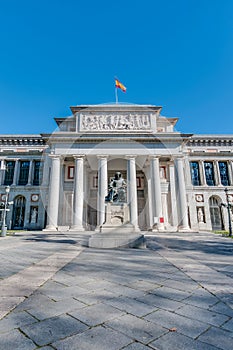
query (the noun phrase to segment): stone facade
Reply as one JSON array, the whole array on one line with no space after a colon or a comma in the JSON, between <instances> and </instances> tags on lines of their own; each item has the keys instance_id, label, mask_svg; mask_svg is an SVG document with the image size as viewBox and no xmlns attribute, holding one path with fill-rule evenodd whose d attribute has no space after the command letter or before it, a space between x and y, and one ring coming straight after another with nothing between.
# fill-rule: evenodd
<instances>
[{"instance_id":1,"label":"stone facade","mask_svg":"<svg viewBox=\"0 0 233 350\"><path fill-rule=\"evenodd\" d=\"M228 229L228 219L227 210L220 203L226 203L226 195L223 189L228 188L228 201L233 203L233 135L200 135L184 134L176 131L175 126L178 119L161 116L161 107L149 105L88 105L71 107L72 116L65 118L54 118L59 128L51 134L29 135L0 135L0 200L4 202L5 185L10 185L9 201L14 203L7 214L7 224L10 229L81 231L101 231L101 227L106 221L106 205L105 198L108 192L108 184L116 171L120 171L127 182L127 206L129 214L129 224L137 231L188 231L215 230Z\"/></svg>"}]
</instances>

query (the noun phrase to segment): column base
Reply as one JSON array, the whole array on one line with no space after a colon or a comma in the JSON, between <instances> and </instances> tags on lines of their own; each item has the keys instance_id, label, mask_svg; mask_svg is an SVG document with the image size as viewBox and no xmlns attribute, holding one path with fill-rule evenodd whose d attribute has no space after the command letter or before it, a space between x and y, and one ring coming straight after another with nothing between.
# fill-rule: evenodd
<instances>
[{"instance_id":1,"label":"column base","mask_svg":"<svg viewBox=\"0 0 233 350\"><path fill-rule=\"evenodd\" d=\"M57 227L56 227L52 225L47 225L45 229L42 230L46 232L47 231L57 231Z\"/></svg>"},{"instance_id":2,"label":"column base","mask_svg":"<svg viewBox=\"0 0 233 350\"><path fill-rule=\"evenodd\" d=\"M186 226L182 227L181 225L178 229L178 232L190 232L191 231L190 227Z\"/></svg>"},{"instance_id":3,"label":"column base","mask_svg":"<svg viewBox=\"0 0 233 350\"><path fill-rule=\"evenodd\" d=\"M81 232L85 231L84 227L79 225L72 225L69 230L70 231L79 231L77 232L81 231Z\"/></svg>"},{"instance_id":4,"label":"column base","mask_svg":"<svg viewBox=\"0 0 233 350\"><path fill-rule=\"evenodd\" d=\"M137 226L133 225L134 227L133 233L134 232L141 232L141 231L139 227L140 226L135 225Z\"/></svg>"}]
</instances>

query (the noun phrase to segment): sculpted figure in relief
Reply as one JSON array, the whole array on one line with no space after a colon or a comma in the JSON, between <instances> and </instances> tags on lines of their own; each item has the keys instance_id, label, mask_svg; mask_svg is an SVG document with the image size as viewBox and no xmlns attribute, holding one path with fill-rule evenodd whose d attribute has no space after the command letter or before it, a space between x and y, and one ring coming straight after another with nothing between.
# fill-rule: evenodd
<instances>
[{"instance_id":1,"label":"sculpted figure in relief","mask_svg":"<svg viewBox=\"0 0 233 350\"><path fill-rule=\"evenodd\" d=\"M199 223L203 223L204 222L204 218L203 209L202 208L198 208L198 221Z\"/></svg>"},{"instance_id":2,"label":"sculpted figure in relief","mask_svg":"<svg viewBox=\"0 0 233 350\"><path fill-rule=\"evenodd\" d=\"M134 130L149 129L150 125L149 116L147 115L141 115L137 114L135 115L131 114L115 115L107 115L103 114L101 115L81 115L82 119L82 128L85 130L98 130L102 131L107 130Z\"/></svg>"}]
</instances>

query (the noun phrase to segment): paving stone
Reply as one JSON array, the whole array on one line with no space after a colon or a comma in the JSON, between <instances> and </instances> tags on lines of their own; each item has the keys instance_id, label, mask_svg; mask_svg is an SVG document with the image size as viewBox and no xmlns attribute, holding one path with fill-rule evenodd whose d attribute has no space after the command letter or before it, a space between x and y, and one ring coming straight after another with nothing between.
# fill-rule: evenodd
<instances>
[{"instance_id":1,"label":"paving stone","mask_svg":"<svg viewBox=\"0 0 233 350\"><path fill-rule=\"evenodd\" d=\"M19 304L26 298L22 297L1 297L0 295L0 319L2 319L4 317Z\"/></svg>"},{"instance_id":2,"label":"paving stone","mask_svg":"<svg viewBox=\"0 0 233 350\"><path fill-rule=\"evenodd\" d=\"M163 286L163 287L158 288L151 292L151 294L153 294L174 300L179 301L181 301L189 297L190 297L190 293L186 292Z\"/></svg>"},{"instance_id":3,"label":"paving stone","mask_svg":"<svg viewBox=\"0 0 233 350\"><path fill-rule=\"evenodd\" d=\"M42 293L49 298L54 300L57 301L68 298L77 296L77 295L86 293L86 289L79 287L81 286L72 286L68 287L62 284L52 281L48 281L50 282L45 283L41 289L40 287L40 292Z\"/></svg>"},{"instance_id":4,"label":"paving stone","mask_svg":"<svg viewBox=\"0 0 233 350\"><path fill-rule=\"evenodd\" d=\"M23 335L20 331L16 330L12 330L8 333L5 333L1 334L0 341L0 349L5 350L32 350L37 349L37 347L33 342L32 340Z\"/></svg>"},{"instance_id":5,"label":"paving stone","mask_svg":"<svg viewBox=\"0 0 233 350\"><path fill-rule=\"evenodd\" d=\"M172 276L172 278L168 279L167 280L163 282L163 285L168 287L183 291L187 292L188 291L190 292L195 290L200 287L196 283L189 279L185 278L184 280L179 281L175 280Z\"/></svg>"},{"instance_id":6,"label":"paving stone","mask_svg":"<svg viewBox=\"0 0 233 350\"><path fill-rule=\"evenodd\" d=\"M110 290L108 287L105 289L109 290L116 295L122 296L120 295L122 295L126 297L136 298L140 298L141 297L145 294L144 291L139 290L125 286L119 284L114 287L114 289L110 288Z\"/></svg>"},{"instance_id":7,"label":"paving stone","mask_svg":"<svg viewBox=\"0 0 233 350\"><path fill-rule=\"evenodd\" d=\"M116 297L116 294L115 294L108 290L98 290L90 292L89 292L85 294L76 295L74 298L78 300L87 305L92 305L100 303L111 299Z\"/></svg>"},{"instance_id":8,"label":"paving stone","mask_svg":"<svg viewBox=\"0 0 233 350\"><path fill-rule=\"evenodd\" d=\"M85 289L88 291L95 291L99 289L104 289L111 290L111 291L115 289L116 288L118 288L118 284L110 282L105 280L99 279L95 279L90 282L85 284Z\"/></svg>"},{"instance_id":9,"label":"paving stone","mask_svg":"<svg viewBox=\"0 0 233 350\"><path fill-rule=\"evenodd\" d=\"M12 312L7 316L0 320L0 333L5 332L7 332L12 329L22 327L20 326L27 325L37 322L37 320L26 312L22 311L23 312Z\"/></svg>"},{"instance_id":10,"label":"paving stone","mask_svg":"<svg viewBox=\"0 0 233 350\"><path fill-rule=\"evenodd\" d=\"M228 347L229 338L233 341L232 321L233 311L231 307L233 300L231 292L233 288L232 278L226 276L226 272L231 272L225 265L232 266L232 254L226 255L217 237L210 234L165 234L157 233L154 241L160 239L160 248L154 251L148 249L142 250L123 249L117 250L107 250L87 249L57 272L52 274L53 264L63 266L55 259L48 259L52 264L46 271L46 277L50 274L49 280L42 286L38 286L39 279L45 276L39 276L39 269L30 269L36 273L27 275L38 289L26 298L19 298L11 305L11 309L3 310L7 315L3 320L17 313L23 319L19 330L31 330L33 338L41 335L45 350L55 348L54 344L66 349L129 350L162 349L182 350L185 343L186 349L209 350L224 349ZM0 270L6 263L9 276L54 254L60 259L58 252L66 250L65 259L70 261L68 245L61 243L65 236L61 233L56 235L34 234L27 232L12 249L8 245L0 246L0 255L3 250L5 255L1 260ZM78 319L78 314L82 309L72 309L81 302L84 308L99 305L90 317L99 317L99 322L107 322L100 326L94 325L91 329ZM47 318L61 313L62 315L31 324L24 323L25 313L37 312L37 317L41 311ZM209 321L216 325L214 329L216 339L220 336L219 346L204 338L211 328ZM173 324L177 320L177 332L168 332L169 320ZM145 335L153 339L148 343L135 339L136 332L141 339ZM18 325L16 316L10 332L17 332L14 327ZM117 318L106 321L105 315L116 317L116 312L120 312ZM190 293L189 297L180 301L174 300L184 296L184 293ZM160 315L159 320L148 321L146 317L154 317ZM11 300L7 295L2 301L3 306ZM11 293L15 293L15 287L20 283L11 285ZM115 310L107 313L104 305ZM67 313L77 312L77 319ZM171 249L163 248L164 240ZM186 328L193 329L194 334L189 334ZM8 334L7 326L1 336ZM155 328L147 333L149 325ZM27 281L23 288L31 287ZM200 324L205 330L200 334ZM214 244L214 249L209 250L210 244ZM30 244L25 242L25 237L29 240ZM42 241L34 240L37 236ZM43 263L40 267L43 274ZM18 332L23 338L25 334ZM15 275L14 281L19 281ZM165 328L161 322L166 322ZM194 338L198 333L199 339ZM163 317L158 313L165 313ZM160 334L161 327L164 333ZM189 276L197 280L192 280ZM221 323L224 318L225 323Z\"/></svg>"},{"instance_id":11,"label":"paving stone","mask_svg":"<svg viewBox=\"0 0 233 350\"><path fill-rule=\"evenodd\" d=\"M192 338L195 338L201 334L209 328L209 325L203 323L195 320L192 320L186 317L178 315L174 313L168 311L162 310L158 310L149 315L144 318L147 320L152 321L168 329L176 328L178 332L184 335L186 335Z\"/></svg>"},{"instance_id":12,"label":"paving stone","mask_svg":"<svg viewBox=\"0 0 233 350\"><path fill-rule=\"evenodd\" d=\"M70 299L63 299L59 301L56 302L51 300L49 303L43 304L38 307L30 309L30 314L31 314L39 320L43 320L49 318L60 315L64 313L67 313L71 311L85 307L85 304L72 298L68 298Z\"/></svg>"},{"instance_id":13,"label":"paving stone","mask_svg":"<svg viewBox=\"0 0 233 350\"><path fill-rule=\"evenodd\" d=\"M144 280L138 280L133 282L128 285L128 287L147 292L155 289L161 287L161 286L162 285L147 281L143 279Z\"/></svg>"},{"instance_id":14,"label":"paving stone","mask_svg":"<svg viewBox=\"0 0 233 350\"><path fill-rule=\"evenodd\" d=\"M178 314L188 317L188 318L196 320L216 326L220 326L228 320L229 320L229 317L224 315L219 314L214 312L203 309L190 305L186 305L175 311Z\"/></svg>"},{"instance_id":15,"label":"paving stone","mask_svg":"<svg viewBox=\"0 0 233 350\"><path fill-rule=\"evenodd\" d=\"M82 332L88 328L87 326L75 319L67 315L62 315L62 316L51 318L37 323L29 326L25 326L21 327L22 331L37 344L41 346L49 344L58 340L74 334Z\"/></svg>"},{"instance_id":16,"label":"paving stone","mask_svg":"<svg viewBox=\"0 0 233 350\"><path fill-rule=\"evenodd\" d=\"M233 317L233 309L229 307L229 306L224 303L220 301L216 304L214 306L210 307L210 311L211 311L223 314L228 316Z\"/></svg>"},{"instance_id":17,"label":"paving stone","mask_svg":"<svg viewBox=\"0 0 233 350\"><path fill-rule=\"evenodd\" d=\"M37 291L35 292L27 298L23 298L23 301L17 305L17 307L13 310L16 312L20 312L24 310L29 310L33 308L41 307L41 305L45 305L50 303L51 301L51 299Z\"/></svg>"},{"instance_id":18,"label":"paving stone","mask_svg":"<svg viewBox=\"0 0 233 350\"><path fill-rule=\"evenodd\" d=\"M138 342L135 342L125 347L124 348L123 350L146 350L150 349L146 346Z\"/></svg>"},{"instance_id":19,"label":"paving stone","mask_svg":"<svg viewBox=\"0 0 233 350\"><path fill-rule=\"evenodd\" d=\"M196 340L194 340L188 337L183 335L176 332L169 332L158 339L149 344L151 348L158 350L216 350L219 349L215 347Z\"/></svg>"},{"instance_id":20,"label":"paving stone","mask_svg":"<svg viewBox=\"0 0 233 350\"><path fill-rule=\"evenodd\" d=\"M143 303L137 300L125 297L117 297L119 298L108 299L110 300L106 300L103 302L109 304L114 307L138 317L144 316L158 309L154 306Z\"/></svg>"},{"instance_id":21,"label":"paving stone","mask_svg":"<svg viewBox=\"0 0 233 350\"><path fill-rule=\"evenodd\" d=\"M139 301L147 304L150 305L167 310L173 311L179 308L184 305L183 303L169 299L161 297L157 295L153 294L148 294L136 299Z\"/></svg>"},{"instance_id":22,"label":"paving stone","mask_svg":"<svg viewBox=\"0 0 233 350\"><path fill-rule=\"evenodd\" d=\"M93 328L82 333L81 334L72 336L58 342L51 344L58 350L116 350L120 350L125 346L132 342L132 340L126 336L112 329L102 327L101 325L97 327Z\"/></svg>"},{"instance_id":23,"label":"paving stone","mask_svg":"<svg viewBox=\"0 0 233 350\"><path fill-rule=\"evenodd\" d=\"M64 285L65 286L78 286L82 285L83 286L87 283L89 283L93 281L94 280L86 275L84 276L77 276L70 275L66 273L62 270L59 271L59 272L52 277L51 281L57 282Z\"/></svg>"},{"instance_id":24,"label":"paving stone","mask_svg":"<svg viewBox=\"0 0 233 350\"><path fill-rule=\"evenodd\" d=\"M219 299L220 299L230 307L233 309L233 293L230 294L229 289L226 289L226 291L218 293L216 293Z\"/></svg>"},{"instance_id":25,"label":"paving stone","mask_svg":"<svg viewBox=\"0 0 233 350\"><path fill-rule=\"evenodd\" d=\"M108 326L123 333L129 337L137 340L144 344L147 344L158 337L167 332L167 330L159 325L154 324L153 322L149 322L147 321L131 315L125 315L121 317L108 322L105 324Z\"/></svg>"},{"instance_id":26,"label":"paving stone","mask_svg":"<svg viewBox=\"0 0 233 350\"><path fill-rule=\"evenodd\" d=\"M202 341L217 347L220 349L225 350L232 350L233 339L232 338L232 333L218 328L212 327L210 329L199 337L198 340Z\"/></svg>"},{"instance_id":27,"label":"paving stone","mask_svg":"<svg viewBox=\"0 0 233 350\"><path fill-rule=\"evenodd\" d=\"M223 325L222 328L223 328L232 332L233 334L233 319L230 320ZM232 336L233 338L233 335Z\"/></svg>"},{"instance_id":28,"label":"paving stone","mask_svg":"<svg viewBox=\"0 0 233 350\"><path fill-rule=\"evenodd\" d=\"M124 312L119 310L115 308L110 305L107 305L102 303L100 304L94 305L70 312L68 313L72 316L90 326L94 326L99 325L107 321L120 316L124 314Z\"/></svg>"},{"instance_id":29,"label":"paving stone","mask_svg":"<svg viewBox=\"0 0 233 350\"><path fill-rule=\"evenodd\" d=\"M195 290L190 297L186 298L183 302L187 304L189 304L206 309L208 309L215 304L220 300L212 294L206 290L202 288L198 288L200 289Z\"/></svg>"}]
</instances>

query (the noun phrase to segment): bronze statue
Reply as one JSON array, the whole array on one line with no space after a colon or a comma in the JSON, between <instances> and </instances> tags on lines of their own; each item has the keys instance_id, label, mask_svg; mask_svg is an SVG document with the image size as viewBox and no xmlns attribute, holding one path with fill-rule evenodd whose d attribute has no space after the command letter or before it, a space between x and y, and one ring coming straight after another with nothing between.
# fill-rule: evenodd
<instances>
[{"instance_id":1,"label":"bronze statue","mask_svg":"<svg viewBox=\"0 0 233 350\"><path fill-rule=\"evenodd\" d=\"M121 172L116 172L114 178L110 181L108 190L108 194L105 198L105 201L108 202L126 202L126 189L127 185L125 180L123 178Z\"/></svg>"}]
</instances>

